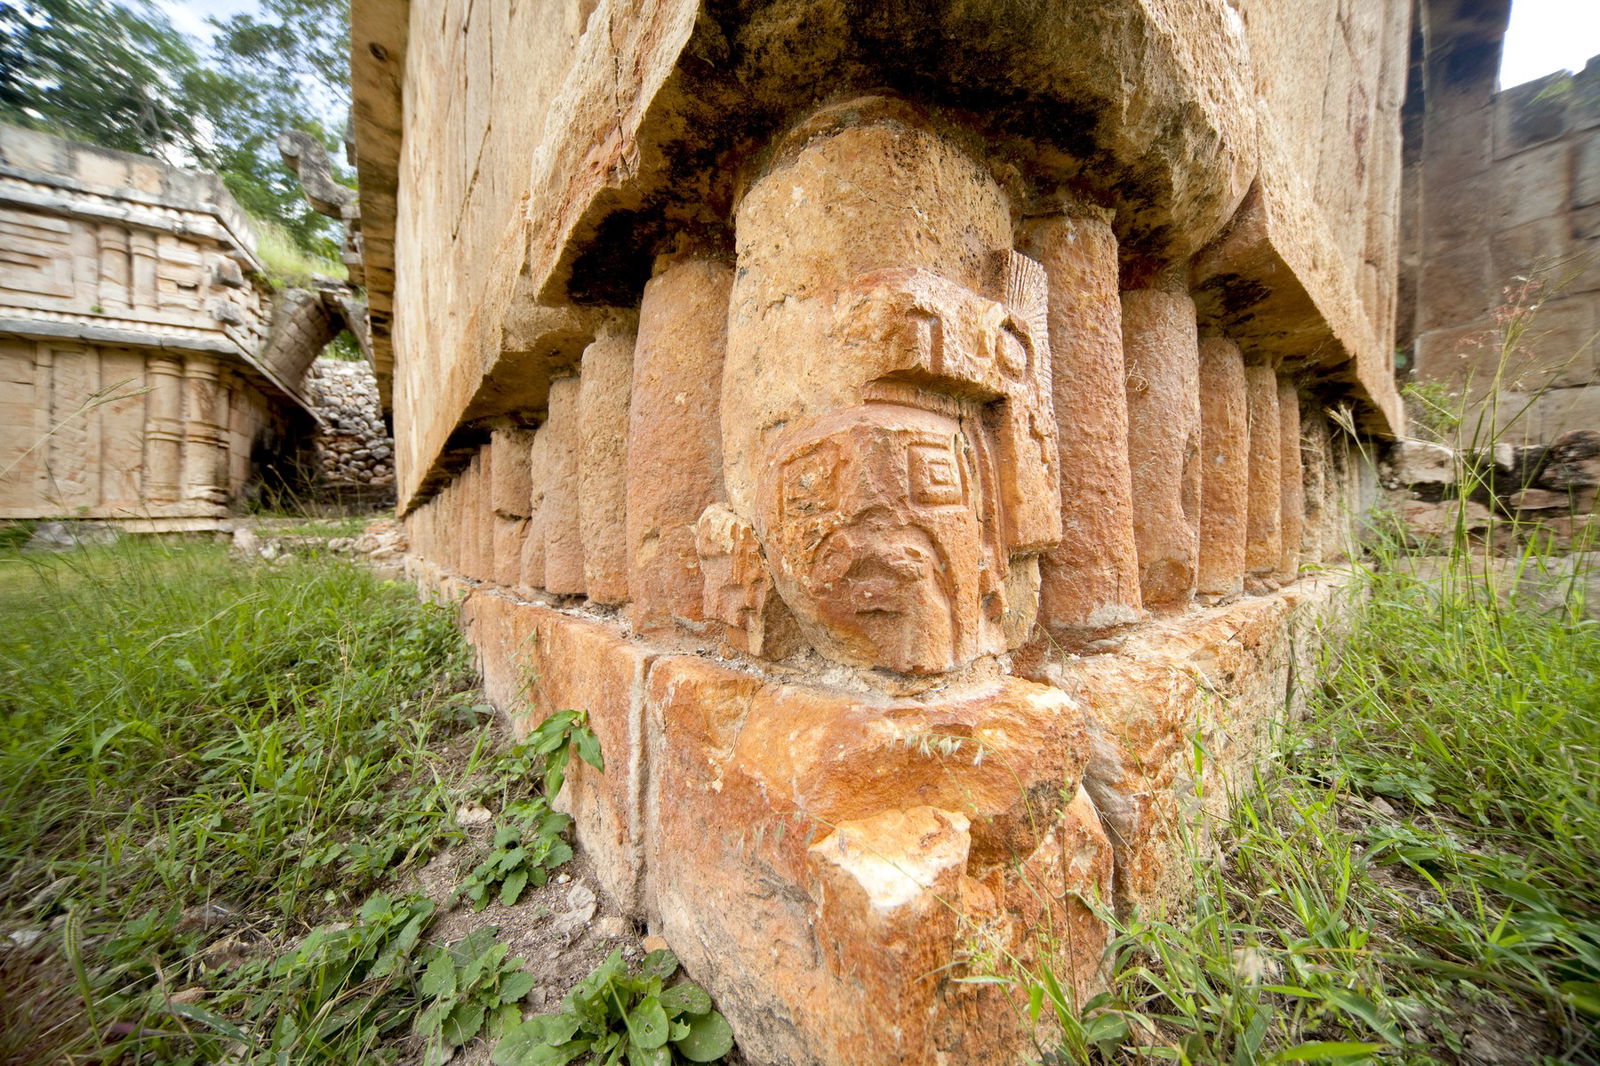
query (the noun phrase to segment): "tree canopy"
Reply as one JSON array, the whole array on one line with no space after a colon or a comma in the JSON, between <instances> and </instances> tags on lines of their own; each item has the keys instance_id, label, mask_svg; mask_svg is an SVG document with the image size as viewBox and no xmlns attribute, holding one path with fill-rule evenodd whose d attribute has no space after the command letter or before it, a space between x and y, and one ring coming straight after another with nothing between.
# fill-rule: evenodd
<instances>
[{"instance_id":1,"label":"tree canopy","mask_svg":"<svg viewBox=\"0 0 1600 1066\"><path fill-rule=\"evenodd\" d=\"M348 26L345 0L260 0L257 13L212 19L216 37L210 47L183 34L147 0L10 0L0 7L0 120L217 172L247 212L281 227L303 251L336 258L335 226L305 203L296 180L279 159L275 138L281 129L300 128L322 139L335 160L341 157L339 130L348 107Z\"/></svg>"}]
</instances>

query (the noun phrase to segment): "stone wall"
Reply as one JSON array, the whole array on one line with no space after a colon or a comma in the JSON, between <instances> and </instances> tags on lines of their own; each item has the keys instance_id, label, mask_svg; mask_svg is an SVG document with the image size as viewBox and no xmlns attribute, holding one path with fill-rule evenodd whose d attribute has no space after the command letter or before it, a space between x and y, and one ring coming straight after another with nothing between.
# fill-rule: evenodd
<instances>
[{"instance_id":1,"label":"stone wall","mask_svg":"<svg viewBox=\"0 0 1600 1066\"><path fill-rule=\"evenodd\" d=\"M298 385L304 366L260 355L272 337L272 301L244 217L215 177L30 131L0 126L0 378L6 388L0 399L0 518L72 517L114 519L166 529L211 522L240 500L262 454L290 451L312 422Z\"/></svg>"},{"instance_id":2,"label":"stone wall","mask_svg":"<svg viewBox=\"0 0 1600 1066\"><path fill-rule=\"evenodd\" d=\"M1034 1046L1006 989L958 979L1046 956L1081 995L1096 989L1108 933L1093 904L1154 908L1183 897L1179 841L1254 763L1338 613L1333 567L1376 486L1352 434L1398 428L1391 359L1408 3L1283 2L1008 5L561 3L516 6L355 0L353 38L361 223L375 359L393 358L398 492L416 579L461 604L492 698L523 729L564 706L588 710L608 769L574 768L562 798L609 894L670 943L732 1021L748 1060L761 1063L1020 1062Z\"/></svg>"},{"instance_id":3,"label":"stone wall","mask_svg":"<svg viewBox=\"0 0 1600 1066\"><path fill-rule=\"evenodd\" d=\"M1575 75L1562 72L1500 92L1493 92L1499 39L1491 35L1492 46L1478 64L1458 63L1447 77L1448 55L1440 58L1422 105L1422 144L1410 178L1418 200L1415 318L1404 332L1412 337L1417 380L1436 383L1473 403L1498 389L1502 417L1528 407L1503 433L1508 443L1548 442L1564 432L1600 426L1600 123L1600 56ZM1508 322L1522 323L1499 375ZM1531 317L1519 311L1537 305Z\"/></svg>"},{"instance_id":4,"label":"stone wall","mask_svg":"<svg viewBox=\"0 0 1600 1066\"><path fill-rule=\"evenodd\" d=\"M377 384L370 363L321 358L316 360L306 378L306 392L321 421L314 443L318 477L328 485L393 486L393 449L380 406Z\"/></svg>"}]
</instances>

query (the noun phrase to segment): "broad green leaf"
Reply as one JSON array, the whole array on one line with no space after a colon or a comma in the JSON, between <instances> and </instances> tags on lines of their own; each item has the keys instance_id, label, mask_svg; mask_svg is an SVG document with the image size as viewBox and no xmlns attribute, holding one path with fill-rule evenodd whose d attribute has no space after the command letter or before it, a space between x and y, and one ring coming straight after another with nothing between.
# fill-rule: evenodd
<instances>
[{"instance_id":1,"label":"broad green leaf","mask_svg":"<svg viewBox=\"0 0 1600 1066\"><path fill-rule=\"evenodd\" d=\"M1390 1021L1382 1016L1377 1006L1370 999L1355 992L1341 987L1331 987L1326 994L1328 999L1346 1011L1366 1022L1376 1034L1392 1044L1399 1043L1399 1035Z\"/></svg>"},{"instance_id":2,"label":"broad green leaf","mask_svg":"<svg viewBox=\"0 0 1600 1066\"><path fill-rule=\"evenodd\" d=\"M653 951L646 955L639 965L640 974L646 976L654 976L666 980L675 974L679 966L679 962L674 953L667 949Z\"/></svg>"},{"instance_id":3,"label":"broad green leaf","mask_svg":"<svg viewBox=\"0 0 1600 1066\"><path fill-rule=\"evenodd\" d=\"M668 1038L668 1019L660 1001L655 996L648 996L639 1002L626 1016L626 1023L632 1041L647 1050L658 1048L664 1045Z\"/></svg>"},{"instance_id":4,"label":"broad green leaf","mask_svg":"<svg viewBox=\"0 0 1600 1066\"><path fill-rule=\"evenodd\" d=\"M193 1004L184 1004L172 1003L170 1007L171 1012L180 1016L199 1023L227 1037L246 1045L251 1044L251 1039L233 1023L209 1010Z\"/></svg>"},{"instance_id":5,"label":"broad green leaf","mask_svg":"<svg viewBox=\"0 0 1600 1066\"><path fill-rule=\"evenodd\" d=\"M671 1066L672 1058L671 1051L665 1046L650 1049L646 1049L630 1043L627 1049L626 1060L629 1066Z\"/></svg>"},{"instance_id":6,"label":"broad green leaf","mask_svg":"<svg viewBox=\"0 0 1600 1066\"><path fill-rule=\"evenodd\" d=\"M661 1005L669 1016L674 1017L683 1014L699 1015L709 1013L712 1008L711 998L701 987L692 983L684 983L665 989L660 996Z\"/></svg>"},{"instance_id":7,"label":"broad green leaf","mask_svg":"<svg viewBox=\"0 0 1600 1066\"><path fill-rule=\"evenodd\" d=\"M419 991L423 997L433 999L453 995L456 990L456 969L453 961L448 953L440 951L431 961L425 970L419 985Z\"/></svg>"},{"instance_id":8,"label":"broad green leaf","mask_svg":"<svg viewBox=\"0 0 1600 1066\"><path fill-rule=\"evenodd\" d=\"M604 762L598 738L587 729L574 733L573 740L581 759L599 771L604 772Z\"/></svg>"},{"instance_id":9,"label":"broad green leaf","mask_svg":"<svg viewBox=\"0 0 1600 1066\"><path fill-rule=\"evenodd\" d=\"M524 972L519 972L510 975L501 981L499 988L499 1001L503 1004L511 1004L522 1000L531 990L535 983L534 975Z\"/></svg>"},{"instance_id":10,"label":"broad green leaf","mask_svg":"<svg viewBox=\"0 0 1600 1066\"><path fill-rule=\"evenodd\" d=\"M485 1018L485 1008L481 1003L469 1001L458 1005L445 1019L441 1031L444 1040L452 1047L459 1046L472 1039L482 1026Z\"/></svg>"},{"instance_id":11,"label":"broad green leaf","mask_svg":"<svg viewBox=\"0 0 1600 1066\"><path fill-rule=\"evenodd\" d=\"M505 906L510 906L516 903L528 882L528 872L524 869L519 869L508 874L502 884L500 894L500 903Z\"/></svg>"},{"instance_id":12,"label":"broad green leaf","mask_svg":"<svg viewBox=\"0 0 1600 1066\"><path fill-rule=\"evenodd\" d=\"M679 1053L692 1062L712 1062L728 1053L734 1044L731 1029L719 1012L714 1011L708 1014L689 1017L690 1033L674 1045Z\"/></svg>"}]
</instances>

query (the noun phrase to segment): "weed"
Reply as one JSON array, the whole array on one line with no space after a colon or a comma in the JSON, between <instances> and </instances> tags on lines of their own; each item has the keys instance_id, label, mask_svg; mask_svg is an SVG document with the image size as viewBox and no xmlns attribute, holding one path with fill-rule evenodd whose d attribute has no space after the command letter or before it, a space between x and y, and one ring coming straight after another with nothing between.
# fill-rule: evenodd
<instances>
[{"instance_id":1,"label":"weed","mask_svg":"<svg viewBox=\"0 0 1600 1066\"><path fill-rule=\"evenodd\" d=\"M653 951L640 962L637 972L630 972L616 951L568 994L559 1013L537 1016L509 1029L491 1057L495 1066L561 1066L579 1059L610 1066L626 1061L631 1066L668 1066L678 1058L692 1062L714 1062L732 1050L732 1032L703 989L690 982L667 985L678 969L678 960L669 950Z\"/></svg>"},{"instance_id":2,"label":"weed","mask_svg":"<svg viewBox=\"0 0 1600 1066\"><path fill-rule=\"evenodd\" d=\"M453 1056L455 1050L485 1030L492 1039L522 1021L518 1004L533 988L534 978L522 970L523 959L506 959L507 946L495 941L495 926L480 927L448 948L436 948L421 978L420 993L432 1002L418 1015L413 1028L427 1040L428 1050L423 1066L441 1066Z\"/></svg>"}]
</instances>

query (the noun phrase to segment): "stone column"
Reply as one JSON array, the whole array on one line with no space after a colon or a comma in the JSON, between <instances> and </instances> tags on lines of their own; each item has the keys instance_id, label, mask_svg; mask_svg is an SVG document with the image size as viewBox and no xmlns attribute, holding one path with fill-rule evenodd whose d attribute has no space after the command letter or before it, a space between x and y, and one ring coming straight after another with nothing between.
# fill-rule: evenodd
<instances>
[{"instance_id":1,"label":"stone column","mask_svg":"<svg viewBox=\"0 0 1600 1066\"><path fill-rule=\"evenodd\" d=\"M1249 426L1249 489L1246 564L1249 573L1258 576L1270 575L1279 568L1282 553L1280 468L1281 462L1281 433L1276 376L1272 365L1254 364L1246 367Z\"/></svg>"},{"instance_id":2,"label":"stone column","mask_svg":"<svg viewBox=\"0 0 1600 1066\"><path fill-rule=\"evenodd\" d=\"M180 500L183 471L184 430L183 423L183 360L178 356L151 355L147 362L147 381L151 390L148 396L146 411L146 451L143 496L151 504L169 504Z\"/></svg>"},{"instance_id":3,"label":"stone column","mask_svg":"<svg viewBox=\"0 0 1600 1066\"><path fill-rule=\"evenodd\" d=\"M131 282L130 303L136 309L158 310L160 304L157 278L158 256L155 234L145 231L132 231L129 236L129 249L131 257Z\"/></svg>"},{"instance_id":4,"label":"stone column","mask_svg":"<svg viewBox=\"0 0 1600 1066\"><path fill-rule=\"evenodd\" d=\"M575 377L552 382L548 393L549 419L540 432L548 435L548 478L543 508L545 531L545 551L544 586L550 592L560 594L583 594L585 590L584 546L580 531L578 411L579 379Z\"/></svg>"},{"instance_id":5,"label":"stone column","mask_svg":"<svg viewBox=\"0 0 1600 1066\"><path fill-rule=\"evenodd\" d=\"M1302 422L1304 445L1302 454L1303 468L1303 521L1300 551L1302 561L1316 564L1324 561L1323 534L1329 520L1328 514L1333 505L1328 470L1330 444L1328 423L1325 417L1313 409L1311 415Z\"/></svg>"},{"instance_id":6,"label":"stone column","mask_svg":"<svg viewBox=\"0 0 1600 1066\"><path fill-rule=\"evenodd\" d=\"M492 505L493 454L489 443L481 446L474 460L473 482L469 505L472 509L477 535L476 567L472 576L491 582L495 580L496 564L496 534L497 518Z\"/></svg>"},{"instance_id":7,"label":"stone column","mask_svg":"<svg viewBox=\"0 0 1600 1066\"><path fill-rule=\"evenodd\" d=\"M627 442L633 358L637 324L619 321L604 325L582 356L578 401L579 451L579 512L585 585L589 599L602 604L621 604L628 600L627 483Z\"/></svg>"},{"instance_id":8,"label":"stone column","mask_svg":"<svg viewBox=\"0 0 1600 1066\"><path fill-rule=\"evenodd\" d=\"M545 587L546 547L546 492L549 474L548 444L550 435L547 424L534 432L531 437L528 462L529 484L528 520L523 540L518 587L525 595Z\"/></svg>"},{"instance_id":9,"label":"stone column","mask_svg":"<svg viewBox=\"0 0 1600 1066\"><path fill-rule=\"evenodd\" d=\"M227 448L226 411L219 385L220 368L213 357L191 354L184 362L183 479L183 498L187 503L197 505L207 510L224 505L227 499Z\"/></svg>"},{"instance_id":10,"label":"stone column","mask_svg":"<svg viewBox=\"0 0 1600 1066\"><path fill-rule=\"evenodd\" d=\"M720 400L729 298L734 272L730 262L700 258L675 260L644 287L633 367L627 450L626 532L633 626L640 631L663 628L676 620L703 621L703 582L695 545L696 523L706 507L720 498L722 483Z\"/></svg>"},{"instance_id":11,"label":"stone column","mask_svg":"<svg viewBox=\"0 0 1600 1066\"><path fill-rule=\"evenodd\" d=\"M114 223L99 226L99 303L108 310L125 310L131 306L131 268L128 231Z\"/></svg>"},{"instance_id":12,"label":"stone column","mask_svg":"<svg viewBox=\"0 0 1600 1066\"><path fill-rule=\"evenodd\" d=\"M1200 343L1199 381L1201 414L1201 460L1202 474L1200 540L1197 591L1208 596L1225 596L1241 591L1245 569L1248 511L1249 438L1247 389L1244 362L1237 345L1223 338L1207 338Z\"/></svg>"},{"instance_id":13,"label":"stone column","mask_svg":"<svg viewBox=\"0 0 1600 1066\"><path fill-rule=\"evenodd\" d=\"M1133 517L1144 605L1176 606L1188 602L1194 593L1199 546L1200 446L1199 361L1195 304L1188 295L1169 281L1169 287L1131 291L1122 294L1122 318L1129 418L1129 455L1134 508Z\"/></svg>"},{"instance_id":14,"label":"stone column","mask_svg":"<svg viewBox=\"0 0 1600 1066\"><path fill-rule=\"evenodd\" d=\"M1039 621L1050 630L1097 629L1136 621L1142 614L1128 449L1128 422L1116 240L1107 219L1088 209L1037 220L1026 229L1020 250L1041 262L1049 279L1049 335L1052 360L1053 407L1059 433L1063 538L1060 545L1042 555Z\"/></svg>"},{"instance_id":15,"label":"stone column","mask_svg":"<svg viewBox=\"0 0 1600 1066\"><path fill-rule=\"evenodd\" d=\"M1280 526L1281 560L1278 568L1280 573L1291 579L1297 575L1300 563L1305 507L1302 457L1301 452L1301 424L1299 398L1294 384L1286 378L1278 381L1278 399L1280 430Z\"/></svg>"},{"instance_id":16,"label":"stone column","mask_svg":"<svg viewBox=\"0 0 1600 1066\"><path fill-rule=\"evenodd\" d=\"M523 545L526 540L531 496L529 464L533 430L514 427L494 431L490 443L491 504L494 515L494 582L512 589L520 584Z\"/></svg>"}]
</instances>

